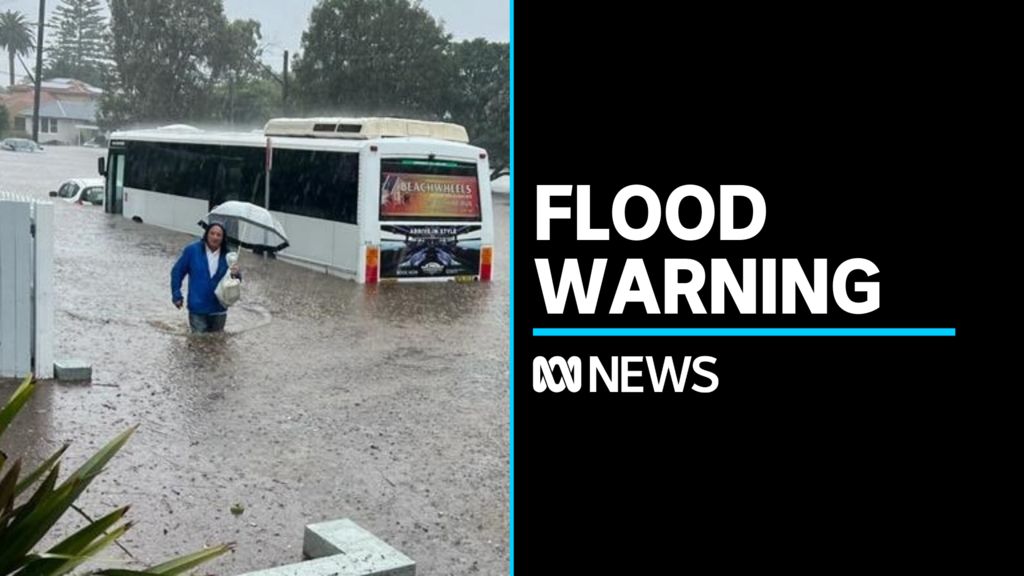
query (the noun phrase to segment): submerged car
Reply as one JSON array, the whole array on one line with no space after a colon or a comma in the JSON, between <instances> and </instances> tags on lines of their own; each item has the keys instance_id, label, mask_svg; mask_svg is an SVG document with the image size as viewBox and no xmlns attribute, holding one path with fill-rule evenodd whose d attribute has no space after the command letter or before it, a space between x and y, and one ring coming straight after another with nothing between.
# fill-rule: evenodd
<instances>
[{"instance_id":1,"label":"submerged car","mask_svg":"<svg viewBox=\"0 0 1024 576\"><path fill-rule=\"evenodd\" d=\"M22 138L8 138L0 141L0 149L17 152L34 152L42 150L42 147L31 140Z\"/></svg>"},{"instance_id":2,"label":"submerged car","mask_svg":"<svg viewBox=\"0 0 1024 576\"><path fill-rule=\"evenodd\" d=\"M49 195L53 197L61 198L68 202L82 204L87 203L95 205L102 205L104 200L105 182L102 178L75 178L63 182L56 191L51 191Z\"/></svg>"},{"instance_id":3,"label":"submerged car","mask_svg":"<svg viewBox=\"0 0 1024 576\"><path fill-rule=\"evenodd\" d=\"M84 190L81 195L81 203L87 203L92 205L101 206L104 204L105 198L105 191L104 187L101 186L97 187L89 187Z\"/></svg>"},{"instance_id":4,"label":"submerged car","mask_svg":"<svg viewBox=\"0 0 1024 576\"><path fill-rule=\"evenodd\" d=\"M82 144L83 147L94 148L107 148L107 141L105 137L101 135L98 135L87 141Z\"/></svg>"}]
</instances>

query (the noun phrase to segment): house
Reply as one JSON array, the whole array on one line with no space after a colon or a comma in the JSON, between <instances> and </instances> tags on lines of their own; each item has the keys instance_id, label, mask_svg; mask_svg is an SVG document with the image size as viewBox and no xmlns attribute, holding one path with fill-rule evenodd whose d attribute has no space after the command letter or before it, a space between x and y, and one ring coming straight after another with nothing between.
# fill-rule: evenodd
<instances>
[{"instance_id":1,"label":"house","mask_svg":"<svg viewBox=\"0 0 1024 576\"><path fill-rule=\"evenodd\" d=\"M96 120L99 102L103 90L77 80L64 78L47 79L41 83L39 141L45 143L80 144L96 135L99 131ZM34 88L33 84L20 84L9 88L7 94L0 96L0 103L4 104L12 118L10 123L15 133L30 135L32 130Z\"/></svg>"},{"instance_id":2,"label":"house","mask_svg":"<svg viewBox=\"0 0 1024 576\"><path fill-rule=\"evenodd\" d=\"M67 101L57 99L40 105L39 143L52 143L56 141L65 144L79 145L95 136L99 131L96 121L98 103L93 101ZM33 107L29 107L16 114L14 124L16 130L20 129L30 133L32 128Z\"/></svg>"}]
</instances>

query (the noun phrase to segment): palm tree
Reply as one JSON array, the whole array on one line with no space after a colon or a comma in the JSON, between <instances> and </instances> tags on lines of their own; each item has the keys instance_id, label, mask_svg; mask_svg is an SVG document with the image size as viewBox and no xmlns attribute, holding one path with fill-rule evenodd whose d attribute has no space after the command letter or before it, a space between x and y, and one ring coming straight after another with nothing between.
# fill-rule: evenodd
<instances>
[{"instance_id":1,"label":"palm tree","mask_svg":"<svg viewBox=\"0 0 1024 576\"><path fill-rule=\"evenodd\" d=\"M9 58L10 85L13 86L15 82L15 55L27 55L29 51L33 49L34 45L30 23L25 20L24 16L20 13L9 10L0 15L0 50L7 50Z\"/></svg>"}]
</instances>

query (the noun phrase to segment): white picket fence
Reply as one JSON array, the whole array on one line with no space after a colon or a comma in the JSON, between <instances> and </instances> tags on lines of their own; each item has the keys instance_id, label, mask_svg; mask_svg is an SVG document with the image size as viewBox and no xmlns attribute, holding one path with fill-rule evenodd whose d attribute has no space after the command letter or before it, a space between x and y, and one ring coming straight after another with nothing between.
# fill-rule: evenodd
<instances>
[{"instance_id":1,"label":"white picket fence","mask_svg":"<svg viewBox=\"0 0 1024 576\"><path fill-rule=\"evenodd\" d=\"M52 378L54 366L53 349L54 333L53 257L54 251L53 204L0 191L0 377L22 377L31 372L38 378Z\"/></svg>"}]
</instances>

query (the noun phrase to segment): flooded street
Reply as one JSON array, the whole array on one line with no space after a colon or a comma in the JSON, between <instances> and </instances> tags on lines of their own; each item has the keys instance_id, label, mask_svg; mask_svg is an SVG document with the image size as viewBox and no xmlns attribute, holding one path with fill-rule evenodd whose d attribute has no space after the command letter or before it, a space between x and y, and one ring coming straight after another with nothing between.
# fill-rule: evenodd
<instances>
[{"instance_id":1,"label":"flooded street","mask_svg":"<svg viewBox=\"0 0 1024 576\"><path fill-rule=\"evenodd\" d=\"M169 290L170 267L192 237L105 214L101 207L79 206L56 200L56 358L81 358L94 366L92 385L45 382L8 432L2 449L35 464L66 441L73 443L65 459L65 474L118 432L140 423L134 437L78 502L94 518L122 504L132 504L128 517L138 524L120 541L143 566L214 543L237 542L236 552L201 568L201 573L233 574L299 561L305 524L348 517L418 562L418 574L508 574L509 481L509 263L508 196L496 195L494 277L492 283L365 286L245 252L239 261L245 275L242 302L230 310L225 335L192 336L187 333L187 313L173 308ZM0 189L43 198L66 177L94 177L101 149L49 147L39 154L0 153ZM113 547L107 557L124 562L125 554ZM15 384L5 381L0 390L6 400ZM245 507L242 514L231 513L236 503Z\"/></svg>"}]
</instances>

